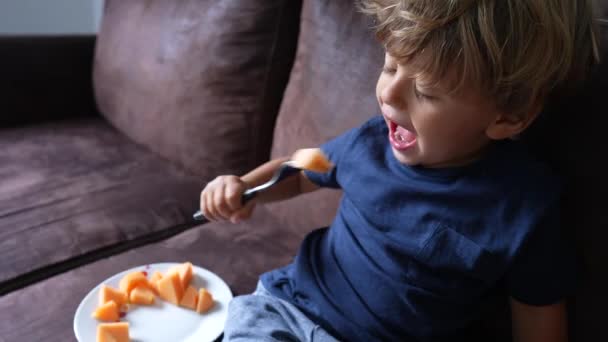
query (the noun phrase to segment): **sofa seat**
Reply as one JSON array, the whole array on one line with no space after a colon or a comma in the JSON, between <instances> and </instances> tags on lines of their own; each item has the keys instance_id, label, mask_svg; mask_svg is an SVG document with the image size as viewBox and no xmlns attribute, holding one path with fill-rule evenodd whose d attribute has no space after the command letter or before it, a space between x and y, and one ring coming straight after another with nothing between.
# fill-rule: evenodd
<instances>
[{"instance_id":1,"label":"sofa seat","mask_svg":"<svg viewBox=\"0 0 608 342\"><path fill-rule=\"evenodd\" d=\"M42 341L48 338L48 332L53 331L53 341L74 341L75 337L72 326L75 312L80 302L91 289L111 276L130 268L151 263L188 261L214 272L227 282L235 295L253 291L260 273L289 263L295 253L302 238L286 228L284 223L277 221L271 210L260 206L254 213L252 219L236 225L224 223L211 223L198 226L166 240L138 248L80 267L11 293L0 298L0 336L8 341Z\"/></svg>"},{"instance_id":2,"label":"sofa seat","mask_svg":"<svg viewBox=\"0 0 608 342\"><path fill-rule=\"evenodd\" d=\"M27 282L24 278L41 276L57 265L111 246L115 246L186 223L198 203L198 197L202 184L171 164L133 143L100 118L90 117L26 126L0 129L0 231L0 288L7 293L15 281Z\"/></svg>"}]
</instances>

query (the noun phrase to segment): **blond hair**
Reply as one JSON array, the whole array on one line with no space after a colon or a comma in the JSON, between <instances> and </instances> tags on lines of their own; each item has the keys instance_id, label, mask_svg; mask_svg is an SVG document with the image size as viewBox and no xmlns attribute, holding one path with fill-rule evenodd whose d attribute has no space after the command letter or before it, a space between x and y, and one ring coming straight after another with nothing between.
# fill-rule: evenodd
<instances>
[{"instance_id":1,"label":"blond hair","mask_svg":"<svg viewBox=\"0 0 608 342\"><path fill-rule=\"evenodd\" d=\"M420 72L436 82L445 77L449 70L455 71L457 80L452 89L456 90L466 82L471 82L493 98L500 109L512 112L525 110L538 99L543 99L560 86L569 86L581 79L593 64L599 61L598 45L590 0L362 0L360 7L363 12L372 15L377 21L375 28L377 36L388 52L400 62L407 63L423 53L431 57L416 62Z\"/></svg>"}]
</instances>

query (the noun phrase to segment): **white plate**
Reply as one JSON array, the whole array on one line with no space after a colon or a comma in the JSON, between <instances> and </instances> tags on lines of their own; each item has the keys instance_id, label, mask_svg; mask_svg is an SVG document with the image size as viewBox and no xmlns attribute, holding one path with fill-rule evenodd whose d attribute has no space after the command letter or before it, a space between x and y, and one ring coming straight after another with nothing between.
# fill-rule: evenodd
<instances>
[{"instance_id":1,"label":"white plate","mask_svg":"<svg viewBox=\"0 0 608 342\"><path fill-rule=\"evenodd\" d=\"M222 333L227 316L227 306L233 296L227 284L216 274L198 266L193 266L193 275L192 284L195 288L206 287L212 294L216 305L208 312L203 314L171 304L157 297L154 306L133 305L121 320L129 322L129 334L132 342L212 342ZM154 271L166 272L170 267L180 263L157 263L133 268L112 276L101 283L88 293L77 308L74 319L74 332L79 342L90 342L95 341L98 321L90 316L98 305L98 292L101 285L106 284L117 289L120 280L125 274L136 271L146 271L149 277Z\"/></svg>"}]
</instances>

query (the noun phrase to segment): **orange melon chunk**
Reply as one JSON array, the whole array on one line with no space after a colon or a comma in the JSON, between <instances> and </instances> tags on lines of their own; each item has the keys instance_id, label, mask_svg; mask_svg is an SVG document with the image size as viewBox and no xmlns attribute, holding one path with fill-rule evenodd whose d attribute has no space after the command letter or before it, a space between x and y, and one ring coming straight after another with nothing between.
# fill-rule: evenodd
<instances>
[{"instance_id":1,"label":"orange melon chunk","mask_svg":"<svg viewBox=\"0 0 608 342\"><path fill-rule=\"evenodd\" d=\"M213 307L214 303L214 301L211 293L206 290L204 287L199 290L198 301L196 309L197 313L202 313L206 312Z\"/></svg>"},{"instance_id":2,"label":"orange melon chunk","mask_svg":"<svg viewBox=\"0 0 608 342\"><path fill-rule=\"evenodd\" d=\"M162 273L158 271L155 271L152 275L149 281L150 288L151 288L157 293L158 293L158 289L157 284L159 280L163 277Z\"/></svg>"},{"instance_id":3,"label":"orange melon chunk","mask_svg":"<svg viewBox=\"0 0 608 342\"><path fill-rule=\"evenodd\" d=\"M152 290L146 287L138 286L132 290L129 297L130 303L144 305L150 305L154 304L156 296Z\"/></svg>"},{"instance_id":4,"label":"orange melon chunk","mask_svg":"<svg viewBox=\"0 0 608 342\"><path fill-rule=\"evenodd\" d=\"M96 340L98 342L117 342L117 338L116 340L113 336L106 332L98 332L98 334Z\"/></svg>"},{"instance_id":5,"label":"orange melon chunk","mask_svg":"<svg viewBox=\"0 0 608 342\"><path fill-rule=\"evenodd\" d=\"M294 166L299 168L316 172L320 172L324 173L329 171L334 165L330 162L319 148L308 148L306 149L299 149L292 155L290 163Z\"/></svg>"},{"instance_id":6,"label":"orange melon chunk","mask_svg":"<svg viewBox=\"0 0 608 342\"><path fill-rule=\"evenodd\" d=\"M126 322L120 322L116 323L102 323L97 326L97 331L96 342L129 342L129 324Z\"/></svg>"},{"instance_id":7,"label":"orange melon chunk","mask_svg":"<svg viewBox=\"0 0 608 342\"><path fill-rule=\"evenodd\" d=\"M99 304L100 306L110 301L111 300L115 301L118 306L120 306L127 303L127 294L122 291L103 284L100 289L99 294Z\"/></svg>"},{"instance_id":8,"label":"orange melon chunk","mask_svg":"<svg viewBox=\"0 0 608 342\"><path fill-rule=\"evenodd\" d=\"M92 317L102 321L114 322L119 320L119 306L114 300L110 300L97 308L93 313Z\"/></svg>"},{"instance_id":9,"label":"orange melon chunk","mask_svg":"<svg viewBox=\"0 0 608 342\"><path fill-rule=\"evenodd\" d=\"M171 273L176 272L179 274L181 283L183 289L185 289L189 286L191 279L192 281L193 273L192 265L190 262L186 262L179 265L171 267L167 272L167 274Z\"/></svg>"},{"instance_id":10,"label":"orange melon chunk","mask_svg":"<svg viewBox=\"0 0 608 342\"><path fill-rule=\"evenodd\" d=\"M188 308L194 310L196 310L197 306L198 293L197 293L196 289L192 286L188 286L179 304L180 306Z\"/></svg>"},{"instance_id":11,"label":"orange melon chunk","mask_svg":"<svg viewBox=\"0 0 608 342\"><path fill-rule=\"evenodd\" d=\"M133 272L126 275L120 280L119 285L120 290L127 294L129 297L131 290L139 286L149 286L148 280L144 273L140 272Z\"/></svg>"},{"instance_id":12,"label":"orange melon chunk","mask_svg":"<svg viewBox=\"0 0 608 342\"><path fill-rule=\"evenodd\" d=\"M179 305L179 301L180 302L183 295L183 290L179 274L177 272L173 272L166 275L157 282L159 294L161 298L175 305Z\"/></svg>"}]
</instances>

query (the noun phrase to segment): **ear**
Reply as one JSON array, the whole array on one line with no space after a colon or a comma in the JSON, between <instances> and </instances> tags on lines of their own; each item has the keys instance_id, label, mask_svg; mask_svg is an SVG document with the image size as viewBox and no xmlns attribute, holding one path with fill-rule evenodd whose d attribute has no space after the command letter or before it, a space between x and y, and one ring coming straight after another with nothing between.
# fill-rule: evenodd
<instances>
[{"instance_id":1,"label":"ear","mask_svg":"<svg viewBox=\"0 0 608 342\"><path fill-rule=\"evenodd\" d=\"M541 111L543 101L537 99L529 108L529 109L519 113L503 112L499 112L494 119L486 129L486 135L493 140L501 140L513 137L522 132L536 119Z\"/></svg>"}]
</instances>

